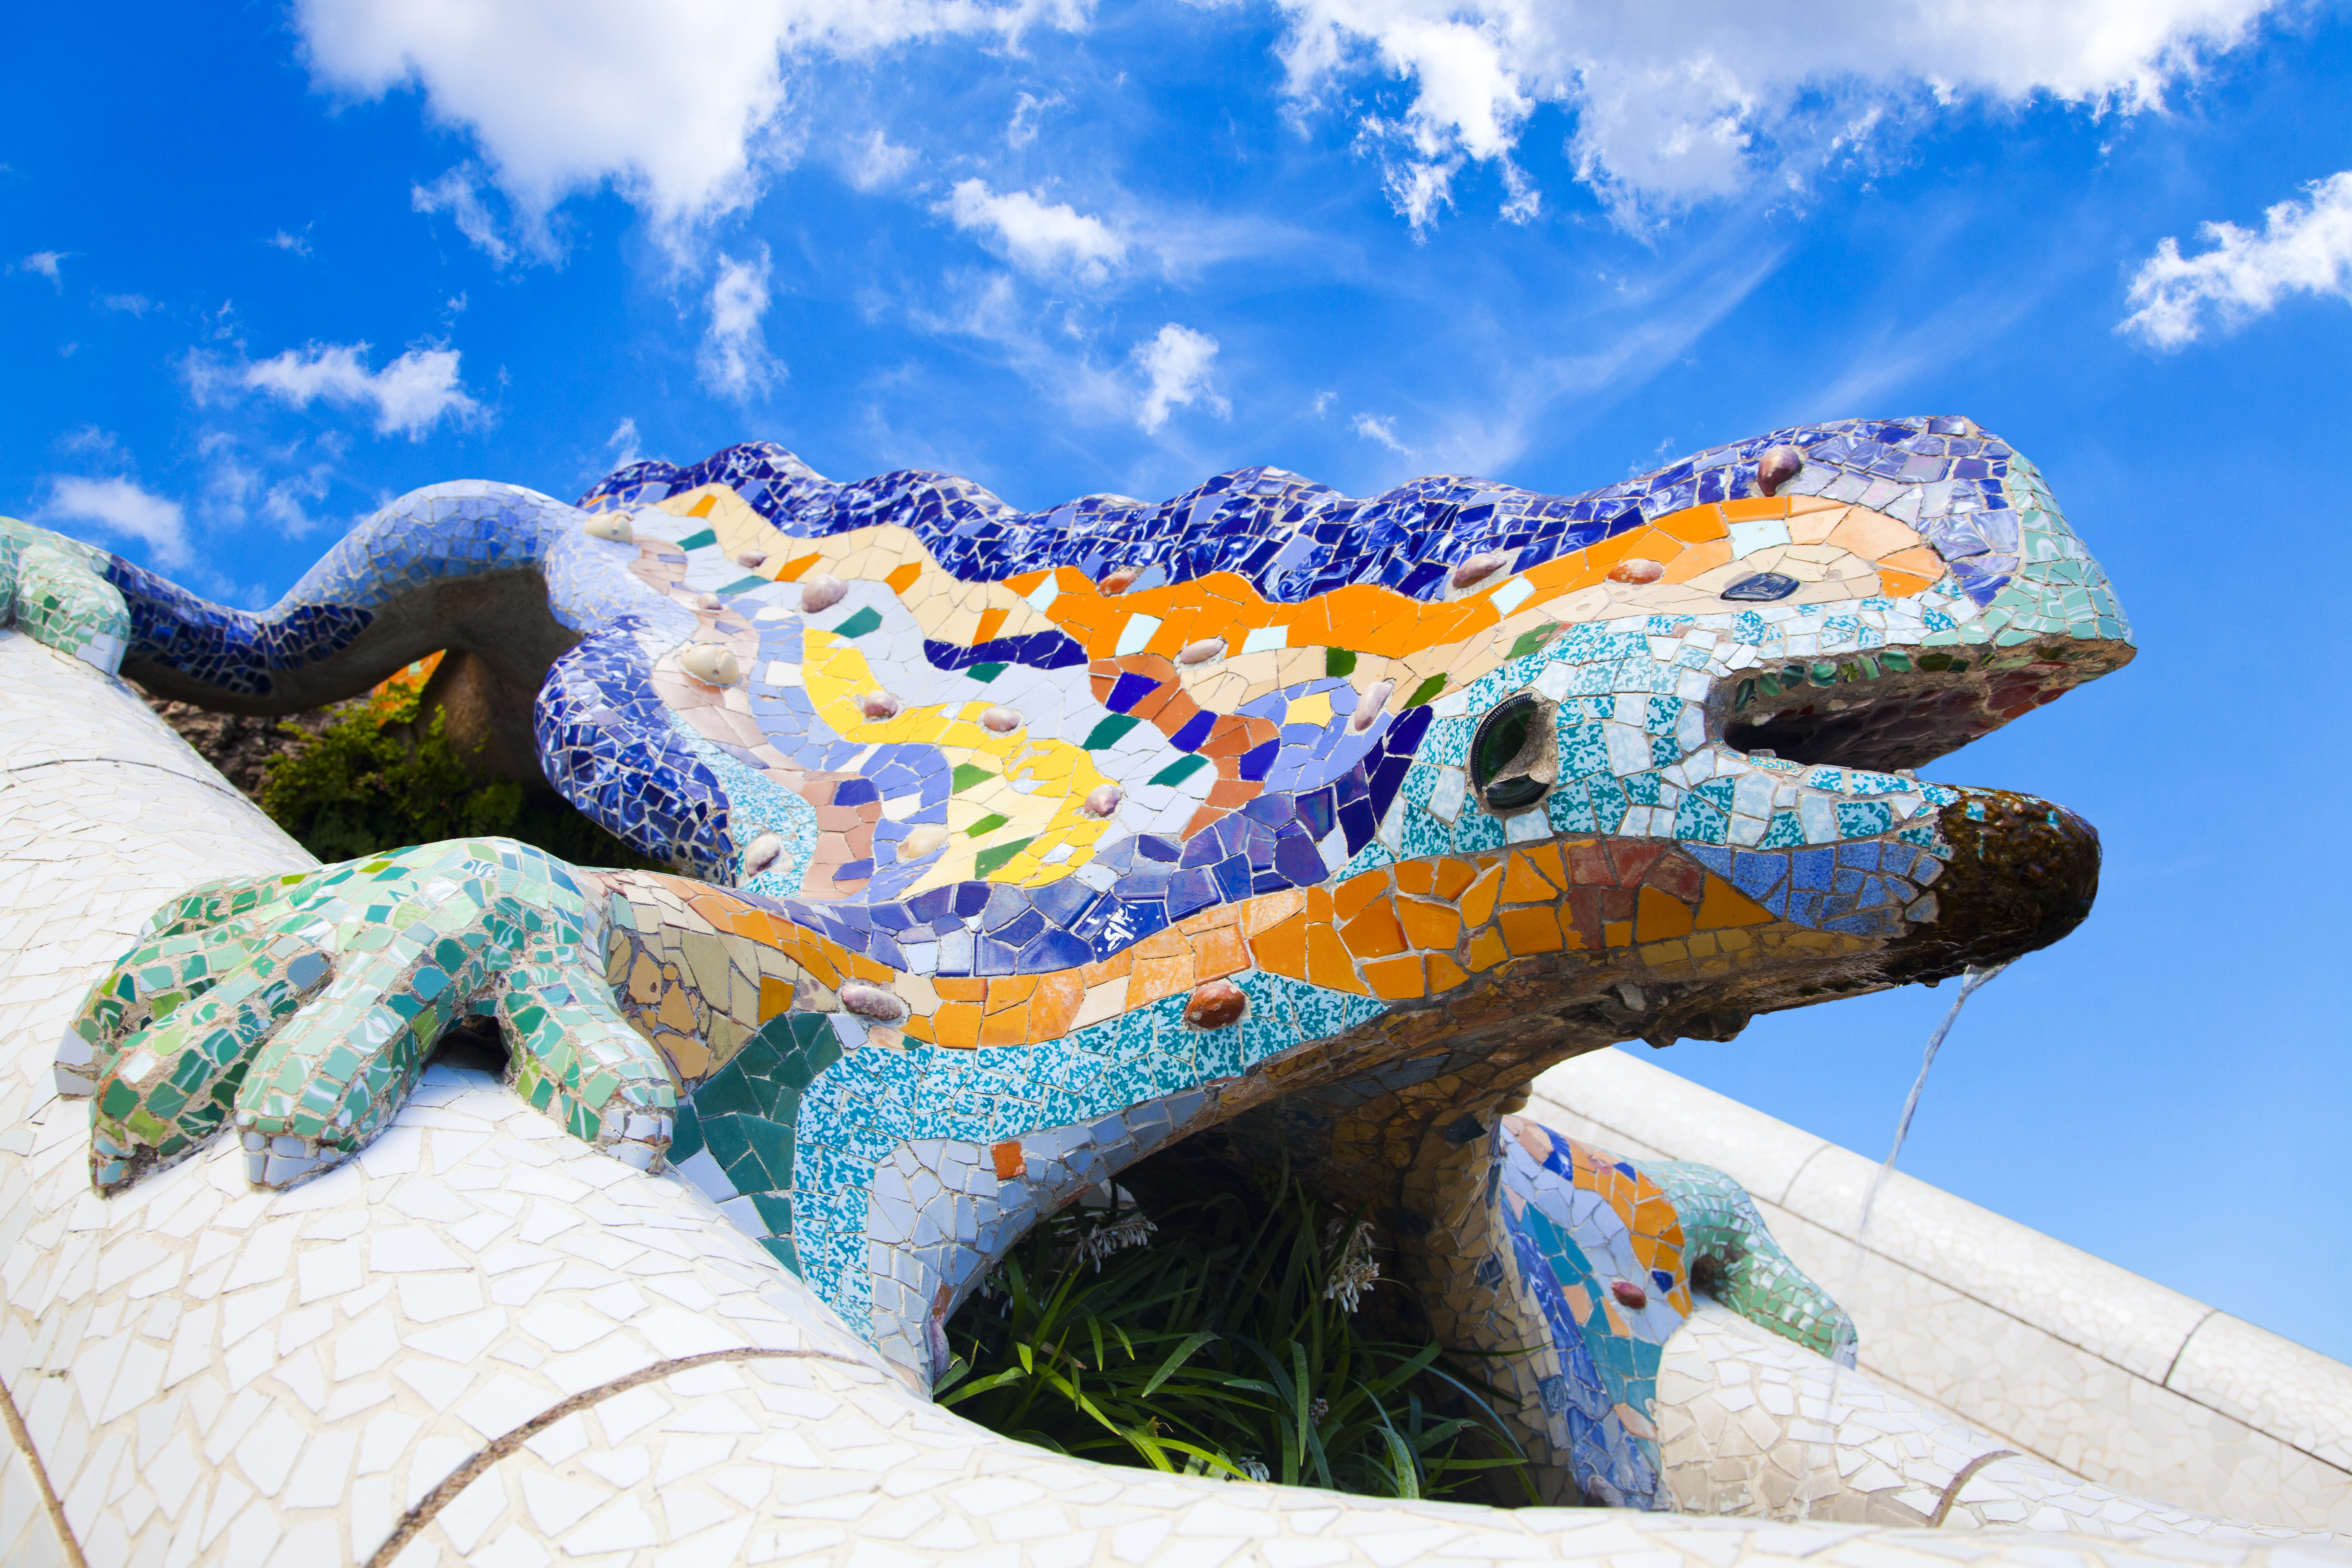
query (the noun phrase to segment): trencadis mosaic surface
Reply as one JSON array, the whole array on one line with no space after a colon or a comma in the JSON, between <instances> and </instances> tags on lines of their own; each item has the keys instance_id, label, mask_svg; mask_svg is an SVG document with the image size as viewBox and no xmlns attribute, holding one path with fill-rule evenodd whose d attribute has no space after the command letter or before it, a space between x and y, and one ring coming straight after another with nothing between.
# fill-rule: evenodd
<instances>
[{"instance_id":1,"label":"trencadis mosaic surface","mask_svg":"<svg viewBox=\"0 0 2352 1568\"><path fill-rule=\"evenodd\" d=\"M348 1161L402 1105L442 1031L467 1014L498 1021L518 1089L585 1142L688 1177L919 1387L939 1369L939 1323L1028 1223L1158 1149L1295 1161L1337 1200L1372 1214L1449 1342L1510 1355L1526 1439L1559 1498L1661 1504L1653 1407L1659 1347L1691 1313L1693 1282L1794 1342L1826 1350L1839 1310L1785 1260L1738 1189L1702 1167L1643 1166L1563 1140L1509 1114L1536 1071L1617 1039L1727 1038L1755 1013L1947 973L2055 941L2082 918L2096 884L2095 836L2046 802L1921 782L1911 770L2130 658L2122 612L2030 463L1964 418L1913 418L1787 428L1572 498L1442 476L1360 500L1275 468L1239 469L1158 505L1102 495L1024 514L966 479L913 471L836 485L774 445L737 446L691 468L636 463L570 506L518 487L470 481L412 491L357 529L268 613L213 606L121 560L13 523L2 533L20 623L87 662L184 700L268 712L347 694L433 652L484 672L548 783L675 875L573 868L500 840L429 845L312 873L198 889L162 912L84 1009L59 1056L60 1087L93 1096L92 1180L111 1192L234 1130L257 1184L281 1186Z\"/></svg>"}]
</instances>

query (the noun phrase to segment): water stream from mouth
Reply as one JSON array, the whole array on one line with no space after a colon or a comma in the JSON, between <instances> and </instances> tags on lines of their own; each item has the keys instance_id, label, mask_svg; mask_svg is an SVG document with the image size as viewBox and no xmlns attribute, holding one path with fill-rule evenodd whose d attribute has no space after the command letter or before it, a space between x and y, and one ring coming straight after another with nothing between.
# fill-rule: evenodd
<instances>
[{"instance_id":1,"label":"water stream from mouth","mask_svg":"<svg viewBox=\"0 0 2352 1568\"><path fill-rule=\"evenodd\" d=\"M1904 1147L1927 1081L1938 1053L1970 996L2009 967L2007 963L1982 967L1970 965L1963 973L1958 991L1946 1015L1928 1037L1920 1068L1905 1100L1888 1154L1874 1173L1861 1206L1843 1291L1836 1300L1848 1315L1848 1323L1833 1346L1823 1422L1823 1444L1828 1451L1830 1484L1833 1486L1837 1467L1837 1415L1841 1380L1854 1344L1851 1303L1857 1300L1871 1221L1875 1203ZM1809 1520L1817 1488L1808 1483L1799 1518Z\"/></svg>"}]
</instances>

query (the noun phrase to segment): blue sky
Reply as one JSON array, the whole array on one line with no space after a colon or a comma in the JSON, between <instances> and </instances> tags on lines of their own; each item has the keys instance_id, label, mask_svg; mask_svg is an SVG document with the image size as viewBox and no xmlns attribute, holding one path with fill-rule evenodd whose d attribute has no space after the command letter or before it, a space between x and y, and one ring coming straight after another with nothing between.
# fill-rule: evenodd
<instances>
[{"instance_id":1,"label":"blue sky","mask_svg":"<svg viewBox=\"0 0 2352 1568\"><path fill-rule=\"evenodd\" d=\"M2242 0L2084 0L1954 26L1927 4L1825 4L1809 22L1712 0L1625 7L1485 0L1286 0L1276 5L712 0L688 26L648 0L458 5L315 0L291 6L36 8L16 24L17 58L100 63L19 72L0 114L0 509L106 544L229 602L267 604L358 516L416 484L483 476L573 497L617 461L772 437L838 479L919 465L966 473L1024 507L1105 489L1159 499L1223 468L1269 461L1361 493L1437 470L1580 491L1697 447L1811 417L1964 412L2035 458L2137 620L2138 662L1927 770L1933 778L2032 790L2082 810L2105 835L2106 888L2089 924L1980 994L1930 1083L1904 1168L2265 1326L2352 1360L2352 1252L2326 1216L2352 1207L2338 902L2347 833L2319 796L2347 759L2331 709L2347 547L2333 480L2352 415L2352 18L2339 6ZM1736 1043L1675 1047L1664 1064L1854 1148L1880 1153L1948 985L1760 1019Z\"/></svg>"}]
</instances>

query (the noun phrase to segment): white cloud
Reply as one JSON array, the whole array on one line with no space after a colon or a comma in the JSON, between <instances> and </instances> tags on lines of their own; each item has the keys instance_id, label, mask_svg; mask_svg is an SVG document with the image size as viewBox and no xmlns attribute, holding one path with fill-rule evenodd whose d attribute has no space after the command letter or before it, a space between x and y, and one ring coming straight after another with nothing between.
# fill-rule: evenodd
<instances>
[{"instance_id":1,"label":"white cloud","mask_svg":"<svg viewBox=\"0 0 2352 1568\"><path fill-rule=\"evenodd\" d=\"M513 258L513 248L499 232L497 222L481 198L478 179L471 165L462 165L451 169L431 185L412 185L412 209L428 216L447 212L462 236L488 256L494 265L503 267Z\"/></svg>"},{"instance_id":2,"label":"white cloud","mask_svg":"<svg viewBox=\"0 0 2352 1568\"><path fill-rule=\"evenodd\" d=\"M174 568L188 564L192 559L184 510L179 504L145 489L127 478L93 479L64 476L51 480L51 493L40 514L43 522L79 522L91 525L107 533L146 543L158 564Z\"/></svg>"},{"instance_id":3,"label":"white cloud","mask_svg":"<svg viewBox=\"0 0 2352 1568\"><path fill-rule=\"evenodd\" d=\"M1509 192L1505 216L1529 216L1539 197L1509 159L1538 105L1557 102L1575 112L1570 149L1580 172L1623 221L1743 189L1780 163L1797 167L1879 132L1891 109L1969 98L2012 104L2043 94L2067 102L2128 110L2158 105L2168 82L2195 73L2201 53L2233 47L2274 0L1995 0L1973 6L1943 0L1824 0L1796 14L1737 0L1686 0L1631 5L1617 0L1276 0L1289 24L1279 47L1294 100L1309 104L1368 73L1408 81L1412 98L1399 116L1360 118L1363 144L1382 155L1391 203L1419 228L1450 201L1454 176L1470 161L1496 164Z\"/></svg>"},{"instance_id":4,"label":"white cloud","mask_svg":"<svg viewBox=\"0 0 2352 1568\"><path fill-rule=\"evenodd\" d=\"M100 309L127 313L142 318L151 310L154 308L153 301L142 295L134 293L101 295L97 302Z\"/></svg>"},{"instance_id":5,"label":"white cloud","mask_svg":"<svg viewBox=\"0 0 2352 1568\"><path fill-rule=\"evenodd\" d=\"M309 226L299 235L280 228L266 242L274 247L307 258L313 252L309 237Z\"/></svg>"},{"instance_id":6,"label":"white cloud","mask_svg":"<svg viewBox=\"0 0 2352 1568\"><path fill-rule=\"evenodd\" d=\"M1128 243L1097 217L1078 213L1067 204L1048 204L1029 191L995 194L982 179L971 178L956 183L948 200L938 206L959 228L992 237L996 247L1017 267L1036 275L1067 275L1098 284L1127 258Z\"/></svg>"},{"instance_id":7,"label":"white cloud","mask_svg":"<svg viewBox=\"0 0 2352 1568\"><path fill-rule=\"evenodd\" d=\"M1358 413L1351 421L1351 427L1360 437L1376 442L1400 456L1410 457L1414 454L1395 437L1393 416L1376 417L1367 413Z\"/></svg>"},{"instance_id":8,"label":"white cloud","mask_svg":"<svg viewBox=\"0 0 2352 1568\"><path fill-rule=\"evenodd\" d=\"M784 374L784 367L768 353L761 328L771 301L768 282L771 273L770 253L763 244L756 262L739 262L722 253L719 258L719 273L708 298L710 315L699 358L703 379L710 388L740 403L769 388Z\"/></svg>"},{"instance_id":9,"label":"white cloud","mask_svg":"<svg viewBox=\"0 0 2352 1568\"><path fill-rule=\"evenodd\" d=\"M26 255L18 265L24 270L45 277L55 286L61 287L62 280L60 264L69 253L56 251L38 251Z\"/></svg>"},{"instance_id":10,"label":"white cloud","mask_svg":"<svg viewBox=\"0 0 2352 1568\"><path fill-rule=\"evenodd\" d=\"M1157 432L1164 424L1172 407L1202 404L1222 417L1230 417L1231 403L1210 385L1210 371L1219 348L1217 339L1170 321L1155 336L1136 344L1131 356L1144 373L1150 384L1137 413L1138 423L1146 432Z\"/></svg>"},{"instance_id":11,"label":"white cloud","mask_svg":"<svg viewBox=\"0 0 2352 1568\"><path fill-rule=\"evenodd\" d=\"M445 416L465 424L479 415L481 405L464 390L459 376L460 352L448 349L412 349L378 372L369 370L366 358L370 345L363 342L350 345L315 344L244 367L235 379L245 388L263 391L299 409L318 399L341 406L373 406L378 436L404 430L415 441ZM191 379L200 402L221 378L219 373L202 369L192 360Z\"/></svg>"},{"instance_id":12,"label":"white cloud","mask_svg":"<svg viewBox=\"0 0 2352 1568\"><path fill-rule=\"evenodd\" d=\"M611 469L617 470L640 461L642 457L639 430L633 416L624 416L607 439L606 451Z\"/></svg>"},{"instance_id":13,"label":"white cloud","mask_svg":"<svg viewBox=\"0 0 2352 1568\"><path fill-rule=\"evenodd\" d=\"M2225 331L2271 310L2287 295L2305 292L2352 300L2352 170L2308 184L2308 202L2284 201L2265 209L2263 230L2258 233L2225 221L2206 222L2199 232L2212 248L2184 258L2175 237L2163 238L2129 286L2128 302L2137 307L2116 329L2162 349L2178 349L2200 336L2210 312Z\"/></svg>"},{"instance_id":14,"label":"white cloud","mask_svg":"<svg viewBox=\"0 0 2352 1568\"><path fill-rule=\"evenodd\" d=\"M542 233L542 219L566 195L611 183L674 240L687 226L747 205L756 194L759 143L780 132L787 63L858 58L908 41L967 33L1011 39L1038 22L1072 28L1082 23L1086 0L716 0L687 5L639 0L296 0L295 15L316 79L338 91L372 99L415 83L434 117L468 131L529 232Z\"/></svg>"}]
</instances>

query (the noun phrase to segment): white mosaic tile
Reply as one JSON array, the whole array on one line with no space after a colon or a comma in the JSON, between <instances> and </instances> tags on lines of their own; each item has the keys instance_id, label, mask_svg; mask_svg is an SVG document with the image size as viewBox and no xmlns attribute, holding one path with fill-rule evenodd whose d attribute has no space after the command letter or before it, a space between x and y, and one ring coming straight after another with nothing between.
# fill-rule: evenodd
<instances>
[{"instance_id":1,"label":"white mosaic tile","mask_svg":"<svg viewBox=\"0 0 2352 1568\"><path fill-rule=\"evenodd\" d=\"M1863 1369L1891 1387L2076 1477L2204 1514L2300 1529L2352 1531L2352 1370L1896 1172L1880 1193L1872 1218L1871 1252L1858 1276L1851 1268L1851 1234L1873 1163L1620 1051L1601 1051L1560 1066L1539 1080L1530 1113L1555 1128L1638 1157L1697 1160L1720 1168L1748 1189L1782 1246L1806 1272L1831 1284L1857 1322Z\"/></svg>"}]
</instances>

